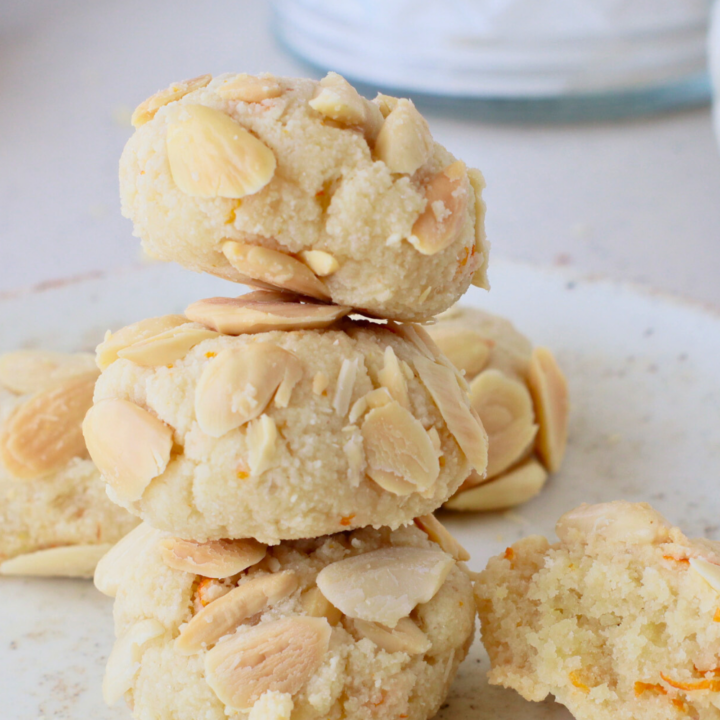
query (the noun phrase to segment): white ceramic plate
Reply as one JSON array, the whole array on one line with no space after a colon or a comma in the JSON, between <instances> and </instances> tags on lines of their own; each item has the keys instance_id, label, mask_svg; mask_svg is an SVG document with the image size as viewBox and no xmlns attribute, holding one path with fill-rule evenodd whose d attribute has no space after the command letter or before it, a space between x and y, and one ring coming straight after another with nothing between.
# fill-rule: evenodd
<instances>
[{"instance_id":1,"label":"white ceramic plate","mask_svg":"<svg viewBox=\"0 0 720 720\"><path fill-rule=\"evenodd\" d=\"M584 501L593 502L614 499L647 500L691 534L720 538L720 384L717 379L720 355L720 314L659 295L604 281L593 281L497 261L492 270L493 292L470 291L464 301L508 316L537 343L552 347L569 378L572 401L571 435L565 466L539 497L513 512L443 518L472 554L471 568L480 570L488 558L529 533L551 534L558 515ZM97 593L89 582L64 580L4 579L0 580L0 682L1 716L10 720L129 719L125 706L104 707L99 693L103 667L112 642L111 602ZM124 272L0 299L0 352L25 346L64 350L91 349L106 331L148 316L181 311L191 301L212 295L241 293L234 285L165 265L149 265ZM484 679L488 660L476 642L439 717L445 720L540 720L569 718L567 711L551 702L528 704L511 691L488 687Z\"/></svg>"}]
</instances>

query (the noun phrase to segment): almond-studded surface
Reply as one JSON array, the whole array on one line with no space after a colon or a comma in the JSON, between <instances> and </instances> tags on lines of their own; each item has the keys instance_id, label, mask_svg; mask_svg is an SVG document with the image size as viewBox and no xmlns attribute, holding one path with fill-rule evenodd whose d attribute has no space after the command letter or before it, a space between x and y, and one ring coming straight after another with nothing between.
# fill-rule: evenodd
<instances>
[{"instance_id":1,"label":"almond-studded surface","mask_svg":"<svg viewBox=\"0 0 720 720\"><path fill-rule=\"evenodd\" d=\"M109 661L104 684L109 701L123 694L139 716L171 717L175 720L223 720L234 713L241 717L286 717L293 713L308 720L344 717L353 720L394 720L401 716L414 720L428 720L437 710L475 631L471 579L424 532L412 526L393 531L365 529L309 540L289 541L268 549L264 559L231 577L213 580L169 567L163 550L173 537L142 525L103 559L95 580L99 588L115 596L116 645ZM419 571L418 558L443 559L442 577L435 574L418 597L416 590L393 626L347 616L322 593L319 578L324 571L376 556L385 552L386 566L406 574L409 558ZM367 596L388 597L386 583L364 586ZM335 581L347 583L349 591L358 580L351 572Z\"/></svg>"},{"instance_id":2,"label":"almond-studded surface","mask_svg":"<svg viewBox=\"0 0 720 720\"><path fill-rule=\"evenodd\" d=\"M28 350L0 356L0 528L0 572L16 574L88 575L99 557L96 546L112 544L138 523L135 518L109 500L99 473L88 456L81 429L83 416L92 403L93 386L98 373L90 355Z\"/></svg>"},{"instance_id":3,"label":"almond-studded surface","mask_svg":"<svg viewBox=\"0 0 720 720\"><path fill-rule=\"evenodd\" d=\"M122 207L150 255L261 288L281 287L397 320L426 320L451 306L472 282L485 288L488 248L484 235L483 176L467 168L432 139L431 129L409 100L382 96L368 101L338 74L330 73L323 81L230 74L178 83L143 103L136 113L137 130L123 152L120 170Z\"/></svg>"},{"instance_id":4,"label":"almond-studded surface","mask_svg":"<svg viewBox=\"0 0 720 720\"><path fill-rule=\"evenodd\" d=\"M179 324L175 316L154 319L111 334L98 350L105 363L115 356L97 384L94 406L85 420L86 436L92 455L105 475L114 499L155 526L194 540L253 537L265 543L366 526L397 526L432 511L448 499L470 472L469 458L481 473L486 464L485 433L469 406L464 382L420 328L340 319L325 329L302 329L309 311L334 307L296 301L297 296L259 290L235 302L199 301L188 310L194 320L205 320L213 331L225 325L194 309L215 304L240 324L266 306L289 323L295 318L300 329L232 335L216 334L195 344L202 322ZM147 365L147 354L136 357L127 348L162 346L167 336L185 332L191 329L193 340L184 355L167 364ZM162 339L157 343L150 329L155 328Z\"/></svg>"},{"instance_id":5,"label":"almond-studded surface","mask_svg":"<svg viewBox=\"0 0 720 720\"><path fill-rule=\"evenodd\" d=\"M526 502L540 492L550 473L560 469L567 444L569 407L567 383L552 353L547 348L536 348L507 320L473 308L455 307L440 316L437 323L427 329L439 348L456 367L463 372L470 385L470 401L488 435L488 463L485 477L474 469L456 496L445 505L450 509L468 511L499 510Z\"/></svg>"}]
</instances>

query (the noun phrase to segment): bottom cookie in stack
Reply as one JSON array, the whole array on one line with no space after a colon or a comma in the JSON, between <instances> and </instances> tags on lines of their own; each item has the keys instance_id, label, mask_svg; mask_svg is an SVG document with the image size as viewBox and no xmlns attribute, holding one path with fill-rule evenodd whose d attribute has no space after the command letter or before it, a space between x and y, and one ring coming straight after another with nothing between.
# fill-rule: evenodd
<instances>
[{"instance_id":1,"label":"bottom cookie in stack","mask_svg":"<svg viewBox=\"0 0 720 720\"><path fill-rule=\"evenodd\" d=\"M114 612L117 640L108 662L103 689L106 701L112 703L124 695L136 718L159 720L224 720L227 716L255 720L287 720L290 716L322 720L398 719L425 720L436 714L473 639L475 613L470 575L460 562L468 555L431 515L398 530L366 528L307 540L286 541L269 548L253 540L225 540L196 543L141 525L116 546L99 564L94 581L101 591L116 598Z\"/></svg>"}]
</instances>

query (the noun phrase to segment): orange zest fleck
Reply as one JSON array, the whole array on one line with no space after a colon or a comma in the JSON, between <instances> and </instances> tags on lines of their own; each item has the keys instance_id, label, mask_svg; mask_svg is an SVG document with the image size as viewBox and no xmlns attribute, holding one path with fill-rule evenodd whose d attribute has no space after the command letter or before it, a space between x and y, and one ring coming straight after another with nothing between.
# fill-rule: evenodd
<instances>
[{"instance_id":1,"label":"orange zest fleck","mask_svg":"<svg viewBox=\"0 0 720 720\"><path fill-rule=\"evenodd\" d=\"M238 470L237 472L237 476L239 480L244 480L250 477L250 473L243 470Z\"/></svg>"},{"instance_id":2,"label":"orange zest fleck","mask_svg":"<svg viewBox=\"0 0 720 720\"><path fill-rule=\"evenodd\" d=\"M673 680L661 672L661 678L672 687L680 690L687 691L709 690L713 692L720 692L720 678L714 679L705 679L694 681L688 681L686 682Z\"/></svg>"},{"instance_id":3,"label":"orange zest fleck","mask_svg":"<svg viewBox=\"0 0 720 720\"><path fill-rule=\"evenodd\" d=\"M512 547L507 547L504 553L504 558L511 561L514 559L515 555L514 551Z\"/></svg>"},{"instance_id":4,"label":"orange zest fleck","mask_svg":"<svg viewBox=\"0 0 720 720\"><path fill-rule=\"evenodd\" d=\"M682 712L687 713L688 711L688 707L686 703L682 699L678 698L674 698L670 701L676 708Z\"/></svg>"},{"instance_id":5,"label":"orange zest fleck","mask_svg":"<svg viewBox=\"0 0 720 720\"><path fill-rule=\"evenodd\" d=\"M673 556L669 555L663 555L663 559L670 561L674 561L675 562L686 565L689 565L689 559L685 558L677 558Z\"/></svg>"},{"instance_id":6,"label":"orange zest fleck","mask_svg":"<svg viewBox=\"0 0 720 720\"><path fill-rule=\"evenodd\" d=\"M713 619L714 622L720 622L720 608L718 608L715 612Z\"/></svg>"},{"instance_id":7,"label":"orange zest fleck","mask_svg":"<svg viewBox=\"0 0 720 720\"><path fill-rule=\"evenodd\" d=\"M354 513L350 515L342 517L340 521L340 525L346 527L350 525L352 520L356 517Z\"/></svg>"},{"instance_id":8,"label":"orange zest fleck","mask_svg":"<svg viewBox=\"0 0 720 720\"><path fill-rule=\"evenodd\" d=\"M216 357L217 353L213 351L209 351L205 353L205 357L208 358Z\"/></svg>"},{"instance_id":9,"label":"orange zest fleck","mask_svg":"<svg viewBox=\"0 0 720 720\"><path fill-rule=\"evenodd\" d=\"M203 607L207 606L211 601L205 597L206 593L205 592L208 587L213 581L211 578L203 577L201 581L198 583L197 590L197 595L200 602Z\"/></svg>"},{"instance_id":10,"label":"orange zest fleck","mask_svg":"<svg viewBox=\"0 0 720 720\"><path fill-rule=\"evenodd\" d=\"M666 689L662 685L655 683L647 683L639 681L635 681L634 688L635 696L637 697L641 696L643 693L651 691L666 695L667 693Z\"/></svg>"},{"instance_id":11,"label":"orange zest fleck","mask_svg":"<svg viewBox=\"0 0 720 720\"><path fill-rule=\"evenodd\" d=\"M168 364L167 363L166 368L171 369L174 367L173 364Z\"/></svg>"},{"instance_id":12,"label":"orange zest fleck","mask_svg":"<svg viewBox=\"0 0 720 720\"><path fill-rule=\"evenodd\" d=\"M460 267L462 267L466 265L470 256L470 248L466 247L464 249L465 253L463 258L461 259L459 263Z\"/></svg>"},{"instance_id":13,"label":"orange zest fleck","mask_svg":"<svg viewBox=\"0 0 720 720\"><path fill-rule=\"evenodd\" d=\"M576 671L571 671L569 674L569 678L573 686L581 690L586 693L590 692L590 687L586 684L580 680L579 673Z\"/></svg>"}]
</instances>

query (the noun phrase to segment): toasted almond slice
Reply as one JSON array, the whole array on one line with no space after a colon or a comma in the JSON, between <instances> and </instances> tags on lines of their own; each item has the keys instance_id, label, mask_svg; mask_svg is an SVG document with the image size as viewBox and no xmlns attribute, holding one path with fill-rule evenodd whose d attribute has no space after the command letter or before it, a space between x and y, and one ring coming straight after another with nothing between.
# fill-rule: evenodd
<instances>
[{"instance_id":1,"label":"toasted almond slice","mask_svg":"<svg viewBox=\"0 0 720 720\"><path fill-rule=\"evenodd\" d=\"M383 117L387 118L390 113L395 109L400 99L395 97L378 93L376 97L372 100L373 104L377 105L380 110Z\"/></svg>"},{"instance_id":2,"label":"toasted almond slice","mask_svg":"<svg viewBox=\"0 0 720 720\"><path fill-rule=\"evenodd\" d=\"M324 251L314 250L300 252L300 259L311 269L313 273L319 277L325 277L334 274L339 268L339 263L335 257Z\"/></svg>"},{"instance_id":3,"label":"toasted almond slice","mask_svg":"<svg viewBox=\"0 0 720 720\"><path fill-rule=\"evenodd\" d=\"M432 599L444 582L455 561L444 552L412 547L389 547L347 558L331 564L321 570L317 578L317 585L328 600L349 617L384 624L394 629L400 619L409 615L416 606Z\"/></svg>"},{"instance_id":4,"label":"toasted almond slice","mask_svg":"<svg viewBox=\"0 0 720 720\"><path fill-rule=\"evenodd\" d=\"M138 365L147 367L171 364L182 358L196 345L208 339L218 337L220 333L188 323L133 344L118 351L118 357L131 361Z\"/></svg>"},{"instance_id":5,"label":"toasted almond slice","mask_svg":"<svg viewBox=\"0 0 720 720\"><path fill-rule=\"evenodd\" d=\"M301 597L301 605L309 617L326 618L331 626L336 626L340 621L342 617L342 612L333 606L324 596L318 587L316 586L304 592Z\"/></svg>"},{"instance_id":6,"label":"toasted almond slice","mask_svg":"<svg viewBox=\"0 0 720 720\"><path fill-rule=\"evenodd\" d=\"M103 342L96 348L96 361L99 368L104 370L117 360L119 351L132 345L164 333L187 323L187 319L181 315L166 315L162 316L146 319L125 327L112 334L107 334Z\"/></svg>"},{"instance_id":7,"label":"toasted almond slice","mask_svg":"<svg viewBox=\"0 0 720 720\"><path fill-rule=\"evenodd\" d=\"M222 246L222 251L232 267L242 274L253 279L281 289L322 300L329 300L330 296L324 283L302 262L282 252L265 247L232 241L225 241Z\"/></svg>"},{"instance_id":8,"label":"toasted almond slice","mask_svg":"<svg viewBox=\"0 0 720 720\"><path fill-rule=\"evenodd\" d=\"M218 95L224 99L232 101L240 101L248 103L255 103L278 97L283 94L283 88L276 78L270 75L253 76L246 74L239 74L224 82L216 91Z\"/></svg>"},{"instance_id":9,"label":"toasted almond slice","mask_svg":"<svg viewBox=\"0 0 720 720\"><path fill-rule=\"evenodd\" d=\"M273 151L236 121L223 112L207 106L186 104L177 107L168 121L166 141L167 153L172 178L179 189L188 195L206 198L240 198L257 193L272 180L276 167L276 159Z\"/></svg>"},{"instance_id":10,"label":"toasted almond slice","mask_svg":"<svg viewBox=\"0 0 720 720\"><path fill-rule=\"evenodd\" d=\"M20 350L0 355L0 385L17 394L26 394L39 392L49 388L57 383L76 376L96 372L94 356L88 353L65 353L35 350Z\"/></svg>"},{"instance_id":11,"label":"toasted almond slice","mask_svg":"<svg viewBox=\"0 0 720 720\"><path fill-rule=\"evenodd\" d=\"M200 429L212 437L219 437L261 415L288 374L302 373L302 364L295 355L275 345L268 343L253 343L240 348L231 348L223 350L206 365L197 384L195 394L195 411Z\"/></svg>"},{"instance_id":12,"label":"toasted almond slice","mask_svg":"<svg viewBox=\"0 0 720 720\"><path fill-rule=\"evenodd\" d=\"M482 193L486 186L484 177L479 170L470 168L467 172L469 181L474 194L475 202L475 254L480 258L480 264L473 276L472 281L473 285L482 289L489 290L490 286L487 275L489 261L490 245L487 240L485 228L486 205L483 198Z\"/></svg>"},{"instance_id":13,"label":"toasted almond slice","mask_svg":"<svg viewBox=\"0 0 720 720\"><path fill-rule=\"evenodd\" d=\"M314 394L320 395L326 390L329 385L329 379L325 373L321 372L317 372L313 378L312 389Z\"/></svg>"},{"instance_id":14,"label":"toasted almond slice","mask_svg":"<svg viewBox=\"0 0 720 720\"><path fill-rule=\"evenodd\" d=\"M92 578L98 561L110 550L112 544L82 544L50 548L20 555L0 563L0 575Z\"/></svg>"},{"instance_id":15,"label":"toasted almond slice","mask_svg":"<svg viewBox=\"0 0 720 720\"><path fill-rule=\"evenodd\" d=\"M264 414L249 423L246 437L249 448L248 462L252 476L259 476L274 464L277 453L278 432L275 422L270 416Z\"/></svg>"},{"instance_id":16,"label":"toasted almond slice","mask_svg":"<svg viewBox=\"0 0 720 720\"><path fill-rule=\"evenodd\" d=\"M138 128L152 119L160 108L170 103L178 100L193 91L207 86L213 78L210 74L205 74L192 79L174 83L169 87L156 93L141 103L135 110L131 118L132 125L136 128Z\"/></svg>"},{"instance_id":17,"label":"toasted almond slice","mask_svg":"<svg viewBox=\"0 0 720 720\"><path fill-rule=\"evenodd\" d=\"M62 468L74 457L88 457L81 426L84 415L91 406L97 370L82 375L72 376L36 394L16 408L7 420L0 434L0 459L10 474L20 479L29 480L50 474Z\"/></svg>"},{"instance_id":18,"label":"toasted almond slice","mask_svg":"<svg viewBox=\"0 0 720 720\"><path fill-rule=\"evenodd\" d=\"M561 466L567 443L569 406L567 382L552 353L546 348L538 347L533 349L528 375L528 383L534 402L539 425L536 447L539 455L550 472L556 472Z\"/></svg>"},{"instance_id":19,"label":"toasted almond slice","mask_svg":"<svg viewBox=\"0 0 720 720\"><path fill-rule=\"evenodd\" d=\"M475 470L482 476L486 471L488 456L488 440L486 432L476 414L469 405L469 400L462 392L452 371L446 367L423 357L416 357L413 362L422 382L430 393L442 416L449 430Z\"/></svg>"},{"instance_id":20,"label":"toasted almond slice","mask_svg":"<svg viewBox=\"0 0 720 720\"><path fill-rule=\"evenodd\" d=\"M115 495L120 501L131 502L139 500L147 487L153 479L164 472L168 464L173 444L173 430L155 416L131 402L120 399L106 399L95 404L88 412L83 423L83 431L90 455Z\"/></svg>"},{"instance_id":21,"label":"toasted almond slice","mask_svg":"<svg viewBox=\"0 0 720 720\"><path fill-rule=\"evenodd\" d=\"M298 586L298 576L289 570L277 573L257 576L242 583L228 593L210 603L194 616L182 629L174 645L177 651L184 654L190 654L211 647L222 637L229 634L248 618L263 611L294 592Z\"/></svg>"},{"instance_id":22,"label":"toasted almond slice","mask_svg":"<svg viewBox=\"0 0 720 720\"><path fill-rule=\"evenodd\" d=\"M211 298L195 302L186 309L186 317L227 335L252 334L277 330L314 329L328 327L351 311L350 307L296 302L279 302L275 303L247 299L251 295L256 296L258 292L236 298Z\"/></svg>"},{"instance_id":23,"label":"toasted almond slice","mask_svg":"<svg viewBox=\"0 0 720 720\"><path fill-rule=\"evenodd\" d=\"M412 102L406 99L399 99L392 110L386 117L375 142L374 153L377 158L385 163L391 172L411 174L427 162L433 150L433 139L427 122L417 110Z\"/></svg>"},{"instance_id":24,"label":"toasted almond slice","mask_svg":"<svg viewBox=\"0 0 720 720\"><path fill-rule=\"evenodd\" d=\"M309 102L310 107L344 127L356 127L362 129L369 142L373 142L377 136L383 123L383 117L378 106L366 100L343 77L331 71L320 83L320 90L316 97Z\"/></svg>"},{"instance_id":25,"label":"toasted almond slice","mask_svg":"<svg viewBox=\"0 0 720 720\"><path fill-rule=\"evenodd\" d=\"M397 357L392 347L388 345L385 349L384 354L384 364L382 369L378 373L378 379L381 385L388 390L390 396L406 409L410 410L410 405L406 378L401 368Z\"/></svg>"},{"instance_id":26,"label":"toasted almond slice","mask_svg":"<svg viewBox=\"0 0 720 720\"><path fill-rule=\"evenodd\" d=\"M436 325L427 327L428 332L444 355L452 362L455 367L464 372L466 378L471 379L477 375L485 368L489 361L491 353L491 343L479 333L469 329L454 327L446 327L442 322Z\"/></svg>"},{"instance_id":27,"label":"toasted almond slice","mask_svg":"<svg viewBox=\"0 0 720 720\"><path fill-rule=\"evenodd\" d=\"M430 649L431 644L428 638L409 617L400 619L394 629L381 624L357 619L352 621L356 631L361 638L367 638L381 649L389 653L402 652L412 656L425 653Z\"/></svg>"},{"instance_id":28,"label":"toasted almond slice","mask_svg":"<svg viewBox=\"0 0 720 720\"><path fill-rule=\"evenodd\" d=\"M145 523L141 523L120 540L98 561L94 575L94 585L102 593L111 597L115 597L119 587L129 569L133 568L138 557L151 547L155 545L162 536L161 532L151 527Z\"/></svg>"},{"instance_id":29,"label":"toasted almond slice","mask_svg":"<svg viewBox=\"0 0 720 720\"><path fill-rule=\"evenodd\" d=\"M425 193L426 207L414 223L409 241L422 255L434 255L451 245L458 236L465 222L469 191L465 165L460 161L456 161L432 178L426 187Z\"/></svg>"},{"instance_id":30,"label":"toasted almond slice","mask_svg":"<svg viewBox=\"0 0 720 720\"><path fill-rule=\"evenodd\" d=\"M353 360L343 359L339 373L333 403L333 408L340 417L347 415L355 384L360 358L356 356Z\"/></svg>"},{"instance_id":31,"label":"toasted almond slice","mask_svg":"<svg viewBox=\"0 0 720 720\"><path fill-rule=\"evenodd\" d=\"M168 538L160 541L159 546L163 562L173 569L210 578L221 579L237 574L261 561L266 555L266 546L253 539L233 540L220 540L201 542L176 538Z\"/></svg>"},{"instance_id":32,"label":"toasted almond slice","mask_svg":"<svg viewBox=\"0 0 720 720\"><path fill-rule=\"evenodd\" d=\"M365 468L367 476L383 489L391 493L400 497L408 495L418 491L417 486L392 472L370 467Z\"/></svg>"},{"instance_id":33,"label":"toasted almond slice","mask_svg":"<svg viewBox=\"0 0 720 720\"><path fill-rule=\"evenodd\" d=\"M703 558L697 557L689 559L690 567L700 575L715 591L720 593L720 565L710 562Z\"/></svg>"},{"instance_id":34,"label":"toasted almond slice","mask_svg":"<svg viewBox=\"0 0 720 720\"><path fill-rule=\"evenodd\" d=\"M624 501L614 501L605 503L590 505L584 503L563 515L556 524L556 533L560 541L586 544L592 540L599 540L605 543L632 544L656 544L668 541L671 526L663 516L646 503L632 503Z\"/></svg>"},{"instance_id":35,"label":"toasted almond slice","mask_svg":"<svg viewBox=\"0 0 720 720\"><path fill-rule=\"evenodd\" d=\"M154 619L144 619L131 626L126 633L117 639L107 662L102 687L103 698L106 704L111 705L118 701L125 693L131 689L136 675L139 669L144 647L152 640L164 634L166 630L161 623Z\"/></svg>"},{"instance_id":36,"label":"toasted almond slice","mask_svg":"<svg viewBox=\"0 0 720 720\"><path fill-rule=\"evenodd\" d=\"M547 471L536 459L531 458L519 466L492 480L470 489L458 493L444 504L447 509L467 511L489 511L509 508L526 502L539 493L547 479Z\"/></svg>"},{"instance_id":37,"label":"toasted almond slice","mask_svg":"<svg viewBox=\"0 0 720 720\"><path fill-rule=\"evenodd\" d=\"M293 695L299 692L321 666L328 648L331 632L330 624L323 618L290 617L262 623L256 626L240 632L218 644L205 655L205 678L223 704L238 710L248 710L265 692L274 691Z\"/></svg>"},{"instance_id":38,"label":"toasted almond slice","mask_svg":"<svg viewBox=\"0 0 720 720\"><path fill-rule=\"evenodd\" d=\"M342 429L345 432L349 432L350 436L343 446L343 451L346 457L348 464L348 480L352 487L357 487L364 478L367 465L363 444L363 439L359 427L352 425Z\"/></svg>"},{"instance_id":39,"label":"toasted almond slice","mask_svg":"<svg viewBox=\"0 0 720 720\"><path fill-rule=\"evenodd\" d=\"M427 491L437 479L439 474L439 462L430 438L420 422L407 410L394 400L381 407L372 409L365 417L361 430L363 437L368 466L368 475L381 484L387 473L414 486L415 491Z\"/></svg>"},{"instance_id":40,"label":"toasted almond slice","mask_svg":"<svg viewBox=\"0 0 720 720\"><path fill-rule=\"evenodd\" d=\"M474 379L471 385L470 398L473 409L477 412L488 435L488 456L487 479L495 477L517 462L531 448L538 429L534 422L533 404L530 393L524 384L508 377L498 370L491 369L483 372Z\"/></svg>"},{"instance_id":41,"label":"toasted almond slice","mask_svg":"<svg viewBox=\"0 0 720 720\"><path fill-rule=\"evenodd\" d=\"M450 555L457 561L466 561L470 559L469 554L433 514L427 515L415 518L414 522L419 528L425 532L432 541L439 545L442 550Z\"/></svg>"}]
</instances>

